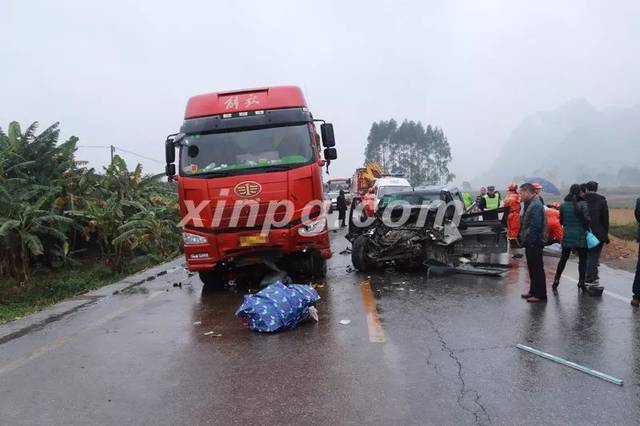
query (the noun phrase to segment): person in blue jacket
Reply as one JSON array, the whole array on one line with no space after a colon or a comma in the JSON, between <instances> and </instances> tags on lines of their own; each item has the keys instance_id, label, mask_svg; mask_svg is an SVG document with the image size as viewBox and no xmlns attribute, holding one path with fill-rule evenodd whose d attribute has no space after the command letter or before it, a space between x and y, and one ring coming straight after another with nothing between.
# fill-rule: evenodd
<instances>
[{"instance_id":1,"label":"person in blue jacket","mask_svg":"<svg viewBox=\"0 0 640 426\"><path fill-rule=\"evenodd\" d=\"M520 243L525 249L525 253L530 279L530 287L529 292L521 296L530 303L546 302L547 298L546 282L543 259L543 251L546 241L546 219L543 205L533 185L529 183L525 183L520 186L520 194L524 204L520 236L519 237Z\"/></svg>"}]
</instances>

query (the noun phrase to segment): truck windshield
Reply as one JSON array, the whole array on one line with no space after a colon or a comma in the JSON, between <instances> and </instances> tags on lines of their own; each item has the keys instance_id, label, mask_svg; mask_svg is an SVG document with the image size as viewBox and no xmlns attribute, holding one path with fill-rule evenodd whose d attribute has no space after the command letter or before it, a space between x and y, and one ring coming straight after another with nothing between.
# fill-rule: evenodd
<instances>
[{"instance_id":1,"label":"truck windshield","mask_svg":"<svg viewBox=\"0 0 640 426\"><path fill-rule=\"evenodd\" d=\"M220 133L192 134L185 137L181 151L181 161L180 166L184 175L227 174L231 172L257 168L285 169L310 162L313 158L310 131L307 124L299 125Z\"/></svg>"}]
</instances>

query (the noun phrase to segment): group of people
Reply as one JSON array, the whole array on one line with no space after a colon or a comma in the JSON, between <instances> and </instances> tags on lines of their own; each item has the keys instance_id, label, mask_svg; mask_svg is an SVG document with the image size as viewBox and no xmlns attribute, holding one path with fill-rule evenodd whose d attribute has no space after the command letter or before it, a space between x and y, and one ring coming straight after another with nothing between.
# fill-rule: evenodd
<instances>
[{"instance_id":1,"label":"group of people","mask_svg":"<svg viewBox=\"0 0 640 426\"><path fill-rule=\"evenodd\" d=\"M545 205L540 195L540 189L530 183L521 184L518 191L516 185L511 185L504 204L509 210L507 222L509 238L515 246L524 246L530 278L530 289L522 297L531 303L545 302L547 298L547 290L543 259L543 250L546 245L560 243L562 248L561 256L556 269L552 290L557 291L566 264L572 252L576 253L578 260L578 290L600 289L594 294L601 294L602 289L599 285L599 261L604 245L609 243L609 211L606 198L598 193L598 182L591 181L585 184L573 184L560 204ZM632 306L640 306L640 245L639 256L633 288ZM638 221L638 238L640 242L640 198L636 204L635 214Z\"/></svg>"}]
</instances>

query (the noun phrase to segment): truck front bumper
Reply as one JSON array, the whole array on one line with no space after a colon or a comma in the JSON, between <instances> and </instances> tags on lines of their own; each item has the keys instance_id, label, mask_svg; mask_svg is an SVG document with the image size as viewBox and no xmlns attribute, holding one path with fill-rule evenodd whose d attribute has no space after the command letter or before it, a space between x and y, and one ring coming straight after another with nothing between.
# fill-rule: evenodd
<instances>
[{"instance_id":1,"label":"truck front bumper","mask_svg":"<svg viewBox=\"0 0 640 426\"><path fill-rule=\"evenodd\" d=\"M278 228L272 229L265 233L264 238L256 239L264 241L250 244L245 243L260 234L260 230L245 230L239 229L235 232L228 232L218 233L214 231L206 232L201 230L185 229L186 232L207 238L207 243L184 245L183 249L188 267L191 271L200 271L213 269L217 264L225 264L241 266L262 263L266 260L274 262L283 257L293 254L309 251L317 252L322 258L326 259L332 256L329 239L329 233L327 227L322 231L313 235L301 235L299 229L304 225L300 225L290 228Z\"/></svg>"}]
</instances>

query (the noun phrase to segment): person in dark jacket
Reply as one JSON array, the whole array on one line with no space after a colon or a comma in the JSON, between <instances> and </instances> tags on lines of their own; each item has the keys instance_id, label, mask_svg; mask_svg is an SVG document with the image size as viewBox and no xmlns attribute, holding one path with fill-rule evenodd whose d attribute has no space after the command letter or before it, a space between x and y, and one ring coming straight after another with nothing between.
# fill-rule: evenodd
<instances>
[{"instance_id":1,"label":"person in dark jacket","mask_svg":"<svg viewBox=\"0 0 640 426\"><path fill-rule=\"evenodd\" d=\"M601 241L599 245L588 250L587 257L586 284L596 284L599 280L598 269L600 256L605 243L609 244L609 210L606 198L597 193L599 183L592 181L586 183L585 193L584 198L588 206L589 212L591 219L590 226L592 233Z\"/></svg>"},{"instance_id":2,"label":"person in dark jacket","mask_svg":"<svg viewBox=\"0 0 640 426\"><path fill-rule=\"evenodd\" d=\"M546 290L546 283L543 259L543 251L546 241L546 223L544 207L532 184L527 183L520 185L520 194L524 203L524 209L522 219L521 230L519 238L521 244L525 249L525 253L530 279L530 288L528 293L521 295L530 303L537 303L546 301L547 297Z\"/></svg>"},{"instance_id":3,"label":"person in dark jacket","mask_svg":"<svg viewBox=\"0 0 640 426\"><path fill-rule=\"evenodd\" d=\"M554 282L552 287L554 291L557 290L564 269L572 251L576 251L579 261L578 271L579 270L578 288L581 290L585 288L585 281L587 262L587 254L586 231L589 227L590 219L587 203L580 197L581 191L580 185L575 184L570 187L569 194L565 197L563 202L560 207L560 222L563 226L564 232L562 243L562 254L557 266Z\"/></svg>"},{"instance_id":4,"label":"person in dark jacket","mask_svg":"<svg viewBox=\"0 0 640 426\"><path fill-rule=\"evenodd\" d=\"M633 286L633 298L631 304L636 307L640 307L640 198L636 199L635 214L635 218L638 223L638 227L637 240L639 244L638 259L634 281Z\"/></svg>"},{"instance_id":5,"label":"person in dark jacket","mask_svg":"<svg viewBox=\"0 0 640 426\"><path fill-rule=\"evenodd\" d=\"M337 198L336 202L336 206L338 211L338 218L340 222L340 227L345 227L346 225L345 221L346 219L347 203L345 195L343 190L340 190L339 195Z\"/></svg>"}]
</instances>

